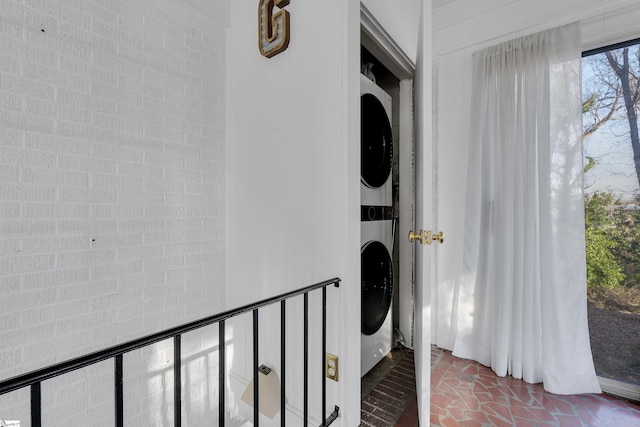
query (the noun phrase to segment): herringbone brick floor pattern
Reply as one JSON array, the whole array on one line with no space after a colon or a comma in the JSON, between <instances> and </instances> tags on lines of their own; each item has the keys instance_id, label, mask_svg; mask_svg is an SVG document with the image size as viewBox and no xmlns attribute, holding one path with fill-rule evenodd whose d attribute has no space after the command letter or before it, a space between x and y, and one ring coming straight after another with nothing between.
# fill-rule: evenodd
<instances>
[{"instance_id":1,"label":"herringbone brick floor pattern","mask_svg":"<svg viewBox=\"0 0 640 427\"><path fill-rule=\"evenodd\" d=\"M414 419L417 423L417 410L414 355L412 350L395 350L369 373L363 381L377 381L373 387L362 399L361 412L361 427L384 427L393 426L403 415L405 411L412 411L411 406L415 407L415 414Z\"/></svg>"}]
</instances>

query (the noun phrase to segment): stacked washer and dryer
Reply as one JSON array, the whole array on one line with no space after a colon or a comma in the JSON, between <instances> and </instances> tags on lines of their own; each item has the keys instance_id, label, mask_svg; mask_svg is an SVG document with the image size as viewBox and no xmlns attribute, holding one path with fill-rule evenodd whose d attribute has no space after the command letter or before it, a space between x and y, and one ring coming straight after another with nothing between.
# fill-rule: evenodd
<instances>
[{"instance_id":1,"label":"stacked washer and dryer","mask_svg":"<svg viewBox=\"0 0 640 427\"><path fill-rule=\"evenodd\" d=\"M361 375L365 374L390 352L392 344L392 319L391 306L394 289L392 255L394 230L392 184L393 146L391 123L392 113L392 99L383 89L361 74L361 274L362 317L361 322Z\"/></svg>"}]
</instances>

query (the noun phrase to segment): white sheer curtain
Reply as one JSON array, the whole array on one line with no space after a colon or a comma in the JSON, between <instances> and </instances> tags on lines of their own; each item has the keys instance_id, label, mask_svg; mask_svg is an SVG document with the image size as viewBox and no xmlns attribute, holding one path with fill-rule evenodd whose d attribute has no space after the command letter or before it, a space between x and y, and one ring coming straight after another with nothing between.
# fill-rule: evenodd
<instances>
[{"instance_id":1,"label":"white sheer curtain","mask_svg":"<svg viewBox=\"0 0 640 427\"><path fill-rule=\"evenodd\" d=\"M463 263L457 294L472 295L473 307L458 307L454 354L490 366L500 377L508 374L532 383L542 382L546 390L556 393L568 394L600 391L593 364L588 333L586 295L581 129L580 24L573 24L514 40L476 52L473 59L471 138L469 154Z\"/></svg>"}]
</instances>

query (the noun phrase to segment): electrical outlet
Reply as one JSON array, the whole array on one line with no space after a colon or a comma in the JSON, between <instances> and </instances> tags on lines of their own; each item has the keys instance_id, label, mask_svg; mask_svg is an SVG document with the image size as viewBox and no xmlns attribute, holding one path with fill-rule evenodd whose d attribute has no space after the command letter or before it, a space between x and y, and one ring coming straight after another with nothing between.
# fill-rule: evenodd
<instances>
[{"instance_id":1,"label":"electrical outlet","mask_svg":"<svg viewBox=\"0 0 640 427\"><path fill-rule=\"evenodd\" d=\"M337 382L339 377L338 360L338 356L328 353L326 355L326 377L333 380Z\"/></svg>"}]
</instances>

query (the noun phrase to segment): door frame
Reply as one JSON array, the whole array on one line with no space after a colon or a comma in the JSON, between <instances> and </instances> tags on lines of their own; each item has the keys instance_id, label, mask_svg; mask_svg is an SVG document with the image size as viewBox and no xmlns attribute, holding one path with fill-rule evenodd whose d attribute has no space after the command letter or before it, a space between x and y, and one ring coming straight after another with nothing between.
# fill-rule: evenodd
<instances>
[{"instance_id":1,"label":"door frame","mask_svg":"<svg viewBox=\"0 0 640 427\"><path fill-rule=\"evenodd\" d=\"M401 81L400 111L403 116L399 121L410 124L408 132L401 134L399 143L411 147L410 166L405 168L400 158L400 171L414 170L414 178L404 179L404 183L411 185L411 190L403 189L402 174L400 178L400 195L407 191L413 201L405 212L409 211L410 215L401 221L399 238L401 263L408 261L412 263L409 273L403 275L401 267L400 300L400 324L406 343L415 350L416 389L419 420L430 420L430 387L431 305L432 259L436 253L423 246L416 248L409 244L408 231L432 227L433 172L431 168L433 162L432 141L432 49L431 0L422 0L419 19L418 48L415 65L361 2L361 44ZM402 289L410 293L410 298L403 298ZM401 201L400 216L403 217L403 205Z\"/></svg>"},{"instance_id":2,"label":"door frame","mask_svg":"<svg viewBox=\"0 0 640 427\"><path fill-rule=\"evenodd\" d=\"M362 2L361 4L361 44L372 54L400 81L399 112L399 148L400 216L397 229L399 242L399 257L400 265L398 290L400 295L399 304L399 327L407 347L414 348L414 338L415 248L405 237L405 232L414 228L415 220L415 176L414 167L415 137L413 115L413 82L415 71L415 64L406 54Z\"/></svg>"}]
</instances>

